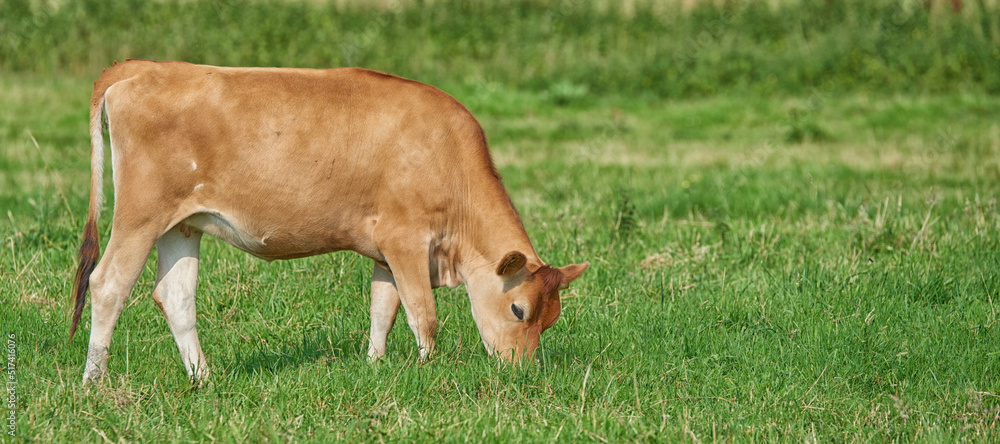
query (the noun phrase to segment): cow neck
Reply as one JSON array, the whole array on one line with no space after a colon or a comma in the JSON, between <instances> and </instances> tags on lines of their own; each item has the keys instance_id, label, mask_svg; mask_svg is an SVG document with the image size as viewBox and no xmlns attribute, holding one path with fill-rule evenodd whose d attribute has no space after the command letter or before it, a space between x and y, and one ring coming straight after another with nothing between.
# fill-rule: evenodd
<instances>
[{"instance_id":1,"label":"cow neck","mask_svg":"<svg viewBox=\"0 0 1000 444\"><path fill-rule=\"evenodd\" d=\"M491 176L477 186L470 188L476 192L467 193L462 227L460 237L462 241L462 263L458 270L467 282L471 274L483 270L494 271L503 257L511 251L519 251L528 257L528 262L540 267L541 262L537 256L524 227L507 194L499 181Z\"/></svg>"}]
</instances>

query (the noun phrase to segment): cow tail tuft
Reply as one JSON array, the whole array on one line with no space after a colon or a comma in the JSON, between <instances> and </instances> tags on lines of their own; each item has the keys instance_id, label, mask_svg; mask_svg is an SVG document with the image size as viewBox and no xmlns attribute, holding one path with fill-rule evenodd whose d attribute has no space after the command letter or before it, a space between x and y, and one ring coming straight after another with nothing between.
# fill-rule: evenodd
<instances>
[{"instance_id":1,"label":"cow tail tuft","mask_svg":"<svg viewBox=\"0 0 1000 444\"><path fill-rule=\"evenodd\" d=\"M97 228L95 219L91 218L87 222L84 231L84 239L79 251L79 266L74 281L75 308L74 308L70 333L70 341L73 338L83 311L85 305L86 293L89 287L90 277L94 269L99 253L99 242Z\"/></svg>"},{"instance_id":2,"label":"cow tail tuft","mask_svg":"<svg viewBox=\"0 0 1000 444\"><path fill-rule=\"evenodd\" d=\"M76 330L86 302L86 293L89 288L91 275L94 270L100 251L97 222L103 198L103 174L104 152L103 127L103 114L105 102L104 95L108 85L102 85L98 82L92 97L90 115L90 130L92 146L91 169L91 190L88 211L88 218L84 230L83 241L78 253L79 261L78 269L74 281L74 309L69 337L71 341Z\"/></svg>"}]
</instances>

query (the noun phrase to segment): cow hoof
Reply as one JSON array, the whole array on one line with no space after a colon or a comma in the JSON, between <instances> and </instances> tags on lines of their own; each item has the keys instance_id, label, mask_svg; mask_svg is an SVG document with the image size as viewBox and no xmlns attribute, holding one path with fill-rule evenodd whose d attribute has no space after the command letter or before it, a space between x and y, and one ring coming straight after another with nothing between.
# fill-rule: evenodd
<instances>
[{"instance_id":1,"label":"cow hoof","mask_svg":"<svg viewBox=\"0 0 1000 444\"><path fill-rule=\"evenodd\" d=\"M82 383L85 386L90 385L99 386L103 378L103 372L98 368L92 368L85 372L83 376Z\"/></svg>"},{"instance_id":2,"label":"cow hoof","mask_svg":"<svg viewBox=\"0 0 1000 444\"><path fill-rule=\"evenodd\" d=\"M433 350L432 348L425 347L421 347L419 350L418 362L423 363L429 361L431 355Z\"/></svg>"},{"instance_id":3,"label":"cow hoof","mask_svg":"<svg viewBox=\"0 0 1000 444\"><path fill-rule=\"evenodd\" d=\"M197 375L189 377L189 381L191 384L192 389L200 389L210 382L207 374L200 374L202 375Z\"/></svg>"}]
</instances>

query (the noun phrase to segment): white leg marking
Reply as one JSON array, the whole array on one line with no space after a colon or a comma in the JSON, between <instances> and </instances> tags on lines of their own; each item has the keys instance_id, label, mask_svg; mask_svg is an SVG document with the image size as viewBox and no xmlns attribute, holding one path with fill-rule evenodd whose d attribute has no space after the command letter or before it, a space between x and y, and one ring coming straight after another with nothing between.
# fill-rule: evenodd
<instances>
[{"instance_id":1,"label":"white leg marking","mask_svg":"<svg viewBox=\"0 0 1000 444\"><path fill-rule=\"evenodd\" d=\"M92 300L91 332L83 379L84 384L101 379L106 372L108 360L108 350L114 329L127 299L139 276L152 247L152 239L139 232L133 232L127 237L123 238L112 230L112 235L102 260L95 268L90 280Z\"/></svg>"},{"instance_id":2,"label":"white leg marking","mask_svg":"<svg viewBox=\"0 0 1000 444\"><path fill-rule=\"evenodd\" d=\"M184 366L193 382L200 383L207 375L207 365L199 340L196 328L196 309L195 298L197 283L201 232L182 224L170 230L157 242L158 258L157 282L154 291L154 299L160 307L174 336Z\"/></svg>"},{"instance_id":3,"label":"white leg marking","mask_svg":"<svg viewBox=\"0 0 1000 444\"><path fill-rule=\"evenodd\" d=\"M385 354L387 336L395 321L400 304L400 298L392 274L381 266L375 263L372 280L371 295L371 313L370 344L368 352L368 360L373 362Z\"/></svg>"}]
</instances>

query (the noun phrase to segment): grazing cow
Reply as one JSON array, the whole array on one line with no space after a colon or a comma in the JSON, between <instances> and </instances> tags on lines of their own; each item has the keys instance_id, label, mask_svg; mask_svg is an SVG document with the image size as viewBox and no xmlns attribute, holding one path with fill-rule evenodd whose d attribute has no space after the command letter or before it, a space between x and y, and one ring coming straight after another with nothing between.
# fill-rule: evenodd
<instances>
[{"instance_id":1,"label":"grazing cow","mask_svg":"<svg viewBox=\"0 0 1000 444\"><path fill-rule=\"evenodd\" d=\"M77 328L88 287L93 291L91 333L83 382L99 380L106 371L111 336L124 305L154 245L159 255L153 298L166 318L190 378L199 383L208 373L196 330L195 296L201 238L205 232L264 260L297 258L350 249L373 260L369 360L384 355L387 336L402 302L422 360L434 349L437 322L432 287L466 285L474 319L488 352L511 362L532 357L542 331L552 326L560 314L559 291L583 273L590 263L553 268L540 261L494 167L482 129L470 112L452 97L434 87L382 73L359 69L228 68L173 62L130 60L107 68L95 84L90 111L92 153L91 198L74 288L75 304L70 339ZM102 197L103 137L102 116L109 133L115 199L110 240L100 264L97 219Z\"/></svg>"}]
</instances>

